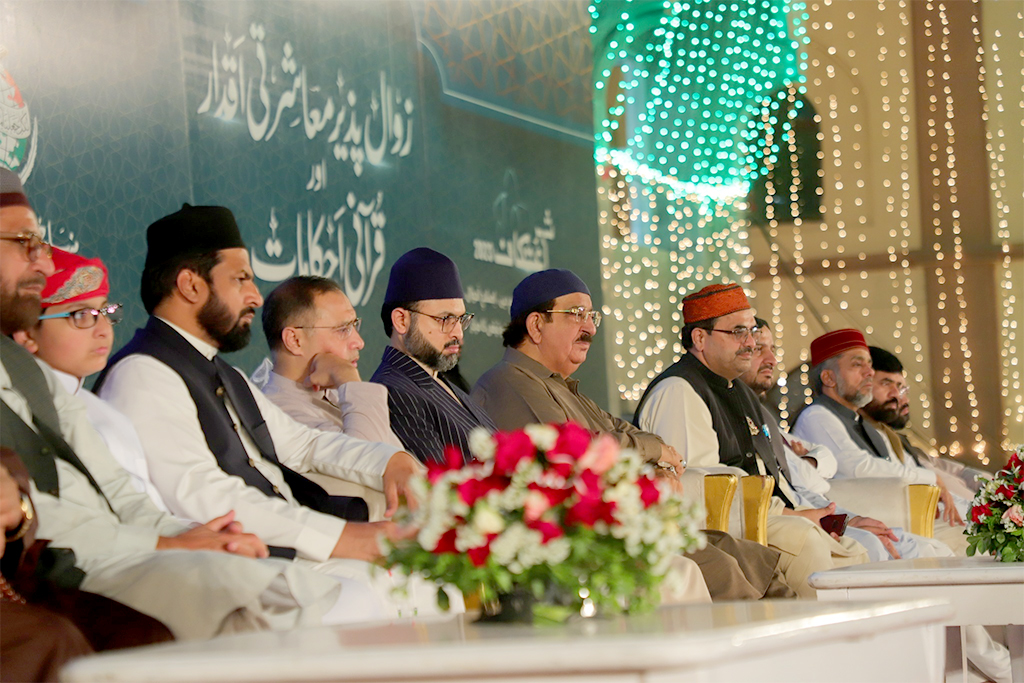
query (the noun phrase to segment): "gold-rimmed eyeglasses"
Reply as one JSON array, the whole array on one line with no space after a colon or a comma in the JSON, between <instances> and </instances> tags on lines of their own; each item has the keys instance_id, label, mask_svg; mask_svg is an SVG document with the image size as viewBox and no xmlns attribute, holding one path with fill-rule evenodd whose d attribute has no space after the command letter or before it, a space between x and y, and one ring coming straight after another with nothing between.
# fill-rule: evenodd
<instances>
[{"instance_id":1,"label":"gold-rimmed eyeglasses","mask_svg":"<svg viewBox=\"0 0 1024 683\"><path fill-rule=\"evenodd\" d=\"M588 310L583 306L578 306L568 309L562 309L558 310L554 309L545 311L547 313L560 313L573 316L576 323L583 324L587 319L591 320L596 328L600 326L602 319L602 313L598 310Z\"/></svg>"},{"instance_id":2,"label":"gold-rimmed eyeglasses","mask_svg":"<svg viewBox=\"0 0 1024 683\"><path fill-rule=\"evenodd\" d=\"M731 334L736 342L742 344L757 334L760 328L755 326L750 328L742 327L738 327L728 330L724 330L713 328L703 328L710 332L717 332L725 334Z\"/></svg>"},{"instance_id":3,"label":"gold-rimmed eyeglasses","mask_svg":"<svg viewBox=\"0 0 1024 683\"><path fill-rule=\"evenodd\" d=\"M29 233L4 234L0 233L0 239L7 241L18 242L25 249L26 257L30 262L34 262L41 257L49 259L52 255L52 246L36 233Z\"/></svg>"}]
</instances>

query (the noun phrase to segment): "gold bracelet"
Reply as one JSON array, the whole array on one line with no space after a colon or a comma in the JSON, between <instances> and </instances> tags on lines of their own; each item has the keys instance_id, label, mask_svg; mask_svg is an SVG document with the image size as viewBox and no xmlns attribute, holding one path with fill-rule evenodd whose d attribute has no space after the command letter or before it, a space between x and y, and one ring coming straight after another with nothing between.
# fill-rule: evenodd
<instances>
[{"instance_id":1,"label":"gold bracelet","mask_svg":"<svg viewBox=\"0 0 1024 683\"><path fill-rule=\"evenodd\" d=\"M22 539L28 531L34 518L34 508L28 495L24 493L20 494L20 505L23 515L21 523L12 533L8 532L5 536L7 542L13 542Z\"/></svg>"}]
</instances>

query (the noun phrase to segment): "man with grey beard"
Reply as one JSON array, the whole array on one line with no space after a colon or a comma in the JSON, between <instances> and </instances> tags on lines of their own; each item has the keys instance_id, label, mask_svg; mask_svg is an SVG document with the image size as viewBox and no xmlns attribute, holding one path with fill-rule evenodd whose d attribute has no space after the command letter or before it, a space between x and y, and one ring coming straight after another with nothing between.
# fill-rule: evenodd
<instances>
[{"instance_id":1,"label":"man with grey beard","mask_svg":"<svg viewBox=\"0 0 1024 683\"><path fill-rule=\"evenodd\" d=\"M408 451L424 462L445 462L445 446L459 446L465 463L472 458L469 450L468 435L475 427L483 426L494 431L495 425L485 411L474 403L467 394L447 380L443 375L458 363L466 330L474 317L466 311L458 268L447 256L426 247L420 247L403 254L392 267L381 315L385 331L391 340L371 381L387 387L391 427Z\"/></svg>"},{"instance_id":2,"label":"man with grey beard","mask_svg":"<svg viewBox=\"0 0 1024 683\"><path fill-rule=\"evenodd\" d=\"M910 484L937 484L935 473L917 466L910 458L902 459L894 453L885 436L863 418L858 411L872 401L874 372L868 346L862 333L854 328L828 332L811 342L812 367L810 377L815 397L814 402L800 413L793 434L802 440L826 446L835 456L838 464L836 478L865 477L898 477Z\"/></svg>"}]
</instances>

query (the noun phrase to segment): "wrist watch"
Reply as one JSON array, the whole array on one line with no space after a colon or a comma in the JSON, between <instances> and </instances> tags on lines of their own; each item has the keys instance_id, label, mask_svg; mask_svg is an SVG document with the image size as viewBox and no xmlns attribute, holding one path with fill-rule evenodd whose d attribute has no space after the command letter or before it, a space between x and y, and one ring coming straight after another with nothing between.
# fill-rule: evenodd
<instances>
[{"instance_id":1,"label":"wrist watch","mask_svg":"<svg viewBox=\"0 0 1024 683\"><path fill-rule=\"evenodd\" d=\"M20 495L20 507L23 515L21 523L17 528L10 530L5 533L5 537L6 541L11 542L19 540L25 536L29 529L34 518L34 508L30 498L27 493L22 492Z\"/></svg>"}]
</instances>

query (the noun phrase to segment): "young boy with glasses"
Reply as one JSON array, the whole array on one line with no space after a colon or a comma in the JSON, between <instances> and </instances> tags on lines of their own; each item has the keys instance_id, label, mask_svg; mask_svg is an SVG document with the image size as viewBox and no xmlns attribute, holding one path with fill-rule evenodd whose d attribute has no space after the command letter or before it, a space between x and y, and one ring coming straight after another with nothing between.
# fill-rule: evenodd
<instances>
[{"instance_id":1,"label":"young boy with glasses","mask_svg":"<svg viewBox=\"0 0 1024 683\"><path fill-rule=\"evenodd\" d=\"M150 480L142 445L132 423L117 410L84 388L84 379L104 369L114 344L113 326L122 319L122 305L108 300L110 286L107 269L100 259L90 259L53 247L52 254L55 271L47 280L42 293L43 312L36 325L14 334L14 339L52 368L58 379L69 393L79 396L87 407L88 417L118 462L130 474L134 488L147 494L162 511L168 511L164 501Z\"/></svg>"}]
</instances>

